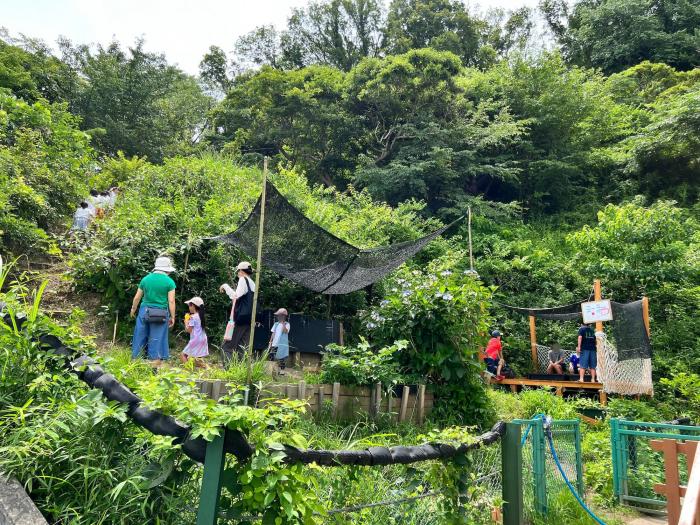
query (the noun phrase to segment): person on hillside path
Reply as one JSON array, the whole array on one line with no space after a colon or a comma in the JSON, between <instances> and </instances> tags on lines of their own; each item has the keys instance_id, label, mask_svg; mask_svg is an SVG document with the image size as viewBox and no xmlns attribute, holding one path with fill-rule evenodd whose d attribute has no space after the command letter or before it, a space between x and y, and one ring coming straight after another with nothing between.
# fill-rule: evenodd
<instances>
[{"instance_id":1,"label":"person on hillside path","mask_svg":"<svg viewBox=\"0 0 700 525\"><path fill-rule=\"evenodd\" d=\"M222 284L219 289L221 293L226 293L233 303L232 309L233 315L234 327L231 340L225 341L222 347L230 359L235 350L240 356L244 355L249 344L250 336L250 328L255 289L255 284L250 276L254 273L252 266L248 261L243 261L236 267L238 280L235 292L227 283Z\"/></svg>"},{"instance_id":2,"label":"person on hillside path","mask_svg":"<svg viewBox=\"0 0 700 525\"><path fill-rule=\"evenodd\" d=\"M204 309L204 300L196 296L185 302L188 306L189 312L184 321L185 329L189 334L190 338L180 357L182 362L186 364L190 358L193 358L196 366L201 367L206 367L203 358L209 355L207 334L205 330L206 324Z\"/></svg>"},{"instance_id":3,"label":"person on hillside path","mask_svg":"<svg viewBox=\"0 0 700 525\"><path fill-rule=\"evenodd\" d=\"M501 381L506 378L501 373L502 369L505 364L502 354L502 349L501 334L498 330L494 330L485 350L486 355L485 360L488 371L492 374L494 374L497 381Z\"/></svg>"},{"instance_id":4,"label":"person on hillside path","mask_svg":"<svg viewBox=\"0 0 700 525\"><path fill-rule=\"evenodd\" d=\"M565 360L564 353L559 344L553 344L551 348L548 353L549 365L548 363L547 374L557 374L561 375L564 373L563 368L564 358Z\"/></svg>"},{"instance_id":5,"label":"person on hillside path","mask_svg":"<svg viewBox=\"0 0 700 525\"><path fill-rule=\"evenodd\" d=\"M284 375L284 371L286 367L286 360L289 355L289 344L288 335L290 331L290 323L287 321L288 317L288 311L284 308L280 308L274 313L276 320L271 330L271 336L268 347L274 358L278 363L280 371L280 375Z\"/></svg>"},{"instance_id":6,"label":"person on hillside path","mask_svg":"<svg viewBox=\"0 0 700 525\"><path fill-rule=\"evenodd\" d=\"M88 202L82 201L74 214L74 218L71 230L87 231L92 215L89 209Z\"/></svg>"},{"instance_id":7,"label":"person on hillside path","mask_svg":"<svg viewBox=\"0 0 700 525\"><path fill-rule=\"evenodd\" d=\"M596 382L597 355L596 338L593 329L586 324L582 324L578 332L578 336L577 353L580 353L579 374L579 382L584 382L584 374L587 369L591 376L591 382Z\"/></svg>"},{"instance_id":8,"label":"person on hillside path","mask_svg":"<svg viewBox=\"0 0 700 525\"><path fill-rule=\"evenodd\" d=\"M149 358L154 366L159 366L163 360L169 358L168 329L174 325L175 315L175 294L176 284L168 274L176 271L169 257L157 257L153 271L144 277L140 282L132 303L131 316L136 318L136 324L132 344L132 359L139 358L147 345Z\"/></svg>"}]
</instances>

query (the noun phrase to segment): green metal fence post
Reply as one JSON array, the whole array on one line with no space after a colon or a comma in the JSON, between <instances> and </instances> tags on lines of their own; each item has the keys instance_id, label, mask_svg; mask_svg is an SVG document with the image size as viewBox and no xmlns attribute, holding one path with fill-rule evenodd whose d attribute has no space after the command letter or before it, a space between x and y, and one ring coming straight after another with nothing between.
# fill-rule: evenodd
<instances>
[{"instance_id":1,"label":"green metal fence post","mask_svg":"<svg viewBox=\"0 0 700 525\"><path fill-rule=\"evenodd\" d=\"M532 431L532 439L533 473L534 489L535 511L543 515L547 513L546 471L546 459L545 440L543 423L542 419L533 420Z\"/></svg>"},{"instance_id":2,"label":"green metal fence post","mask_svg":"<svg viewBox=\"0 0 700 525\"><path fill-rule=\"evenodd\" d=\"M216 525L217 521L222 477L225 463L224 440L224 433L207 444L199 508L198 511L196 525Z\"/></svg>"},{"instance_id":3,"label":"green metal fence post","mask_svg":"<svg viewBox=\"0 0 700 525\"><path fill-rule=\"evenodd\" d=\"M620 477L620 460L619 453L620 455L619 436L618 432L619 426L618 418L610 418L611 444L612 465L613 477L613 487L614 495L620 499L620 503L622 503L622 499Z\"/></svg>"},{"instance_id":4,"label":"green metal fence post","mask_svg":"<svg viewBox=\"0 0 700 525\"><path fill-rule=\"evenodd\" d=\"M522 464L521 429L520 425L516 423L507 423L506 432L501 441L502 465L502 496L504 501L503 506L503 525L521 525L523 521L523 503Z\"/></svg>"},{"instance_id":5,"label":"green metal fence post","mask_svg":"<svg viewBox=\"0 0 700 525\"><path fill-rule=\"evenodd\" d=\"M584 497L584 485L582 465L581 437L580 426L580 421L578 421L574 428L575 454L576 469L577 483L576 482L578 494L582 497Z\"/></svg>"}]
</instances>

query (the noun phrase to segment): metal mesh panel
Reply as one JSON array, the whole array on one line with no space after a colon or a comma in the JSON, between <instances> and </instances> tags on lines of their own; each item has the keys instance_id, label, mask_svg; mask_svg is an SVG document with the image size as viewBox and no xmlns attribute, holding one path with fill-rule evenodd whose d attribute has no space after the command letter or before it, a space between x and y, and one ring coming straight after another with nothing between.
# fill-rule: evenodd
<instances>
[{"instance_id":1,"label":"metal mesh panel","mask_svg":"<svg viewBox=\"0 0 700 525\"><path fill-rule=\"evenodd\" d=\"M652 368L651 358L632 358L622 361L618 360L618 353L614 343L603 333L597 332L598 365L597 370L599 379L605 392L629 395L644 394L653 395Z\"/></svg>"},{"instance_id":2,"label":"metal mesh panel","mask_svg":"<svg viewBox=\"0 0 700 525\"><path fill-rule=\"evenodd\" d=\"M329 294L344 294L364 288L388 274L461 219L417 240L399 243L389 246L365 250L361 250L343 241L314 223L288 202L269 181L266 190L264 236L262 258L267 267L295 282L314 291ZM230 234L219 236L213 239L235 245L248 255L256 255L260 220L261 198L257 203L250 215L238 229Z\"/></svg>"},{"instance_id":3,"label":"metal mesh panel","mask_svg":"<svg viewBox=\"0 0 700 525\"><path fill-rule=\"evenodd\" d=\"M678 435L678 441L700 441L700 427L685 426L618 420L614 420L611 425L613 449L613 471L616 494L624 504L646 510L662 510L666 505L666 497L654 491L654 485L665 483L664 455L650 447L653 440L670 439ZM681 485L688 485L688 467L685 456L679 455L679 480Z\"/></svg>"}]
</instances>

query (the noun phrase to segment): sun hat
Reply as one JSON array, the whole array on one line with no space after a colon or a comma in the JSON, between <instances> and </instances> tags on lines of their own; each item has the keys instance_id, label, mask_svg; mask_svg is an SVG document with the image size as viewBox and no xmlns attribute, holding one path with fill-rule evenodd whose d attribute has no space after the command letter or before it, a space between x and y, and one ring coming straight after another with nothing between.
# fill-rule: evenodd
<instances>
[{"instance_id":1,"label":"sun hat","mask_svg":"<svg viewBox=\"0 0 700 525\"><path fill-rule=\"evenodd\" d=\"M251 263L246 261L243 261L238 264L236 270L249 271L253 271Z\"/></svg>"},{"instance_id":2,"label":"sun hat","mask_svg":"<svg viewBox=\"0 0 700 525\"><path fill-rule=\"evenodd\" d=\"M184 304L191 304L189 303L196 305L197 307L201 307L205 304L202 298L198 296L196 296L184 302L186 303Z\"/></svg>"},{"instance_id":3,"label":"sun hat","mask_svg":"<svg viewBox=\"0 0 700 525\"><path fill-rule=\"evenodd\" d=\"M500 331L496 330L495 330L491 333L492 337L500 337L501 335Z\"/></svg>"},{"instance_id":4,"label":"sun hat","mask_svg":"<svg viewBox=\"0 0 700 525\"><path fill-rule=\"evenodd\" d=\"M155 262L154 271L159 271L168 273L176 271L172 264L170 257L158 257Z\"/></svg>"},{"instance_id":5,"label":"sun hat","mask_svg":"<svg viewBox=\"0 0 700 525\"><path fill-rule=\"evenodd\" d=\"M288 312L285 308L281 308L274 312L274 315L283 315L288 316Z\"/></svg>"}]
</instances>

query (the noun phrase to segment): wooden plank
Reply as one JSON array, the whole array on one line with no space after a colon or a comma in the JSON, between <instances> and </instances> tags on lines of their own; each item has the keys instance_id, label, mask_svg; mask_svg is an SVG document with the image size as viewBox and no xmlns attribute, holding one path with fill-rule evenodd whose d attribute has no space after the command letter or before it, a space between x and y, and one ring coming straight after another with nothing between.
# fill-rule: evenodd
<instances>
[{"instance_id":1,"label":"wooden plank","mask_svg":"<svg viewBox=\"0 0 700 525\"><path fill-rule=\"evenodd\" d=\"M599 394L600 400L600 404L603 406L607 406L607 393L603 390L601 389Z\"/></svg>"},{"instance_id":2,"label":"wooden plank","mask_svg":"<svg viewBox=\"0 0 700 525\"><path fill-rule=\"evenodd\" d=\"M642 299L643 319L646 330L648 337L650 337L650 330L649 307L649 299L645 295Z\"/></svg>"},{"instance_id":3,"label":"wooden plank","mask_svg":"<svg viewBox=\"0 0 700 525\"><path fill-rule=\"evenodd\" d=\"M344 346L344 326L342 322L340 322L339 325L339 344L340 346Z\"/></svg>"},{"instance_id":4,"label":"wooden plank","mask_svg":"<svg viewBox=\"0 0 700 525\"><path fill-rule=\"evenodd\" d=\"M217 380L213 382L211 395L212 399L213 399L217 401L221 398L221 393L222 381L218 380Z\"/></svg>"},{"instance_id":5,"label":"wooden plank","mask_svg":"<svg viewBox=\"0 0 700 525\"><path fill-rule=\"evenodd\" d=\"M587 382L581 383L576 381L539 380L523 378L515 378L511 379L504 379L497 384L528 386L555 387L560 386L566 388L581 389L579 388L601 390L603 387L602 383L593 383Z\"/></svg>"},{"instance_id":6,"label":"wooden plank","mask_svg":"<svg viewBox=\"0 0 700 525\"><path fill-rule=\"evenodd\" d=\"M673 525L678 523L680 515L680 482L679 478L676 440L666 439L661 440L651 440L650 445L653 450L663 453L664 460L665 480L665 484L656 484L653 489L658 493L666 495L667 503L668 524Z\"/></svg>"},{"instance_id":7,"label":"wooden plank","mask_svg":"<svg viewBox=\"0 0 700 525\"><path fill-rule=\"evenodd\" d=\"M318 394L318 415L321 415L324 407L324 399L325 389L326 385L319 385Z\"/></svg>"},{"instance_id":8,"label":"wooden plank","mask_svg":"<svg viewBox=\"0 0 700 525\"><path fill-rule=\"evenodd\" d=\"M394 398L393 393L393 389L392 387L389 391L388 395L387 404L387 412L391 417L393 419L392 411L393 407L393 400Z\"/></svg>"},{"instance_id":9,"label":"wooden plank","mask_svg":"<svg viewBox=\"0 0 700 525\"><path fill-rule=\"evenodd\" d=\"M531 349L532 371L537 373L538 365L537 347L536 332L536 324L535 317L531 315L529 318L530 335Z\"/></svg>"},{"instance_id":10,"label":"wooden plank","mask_svg":"<svg viewBox=\"0 0 700 525\"><path fill-rule=\"evenodd\" d=\"M338 409L340 389L340 383L336 382L333 383L332 396L332 411L333 417L337 417L338 413Z\"/></svg>"},{"instance_id":11,"label":"wooden plank","mask_svg":"<svg viewBox=\"0 0 700 525\"><path fill-rule=\"evenodd\" d=\"M286 392L286 397L291 400L296 399L295 395L296 395L297 388L294 387L296 386L292 384L288 384L285 388Z\"/></svg>"},{"instance_id":12,"label":"wooden plank","mask_svg":"<svg viewBox=\"0 0 700 525\"><path fill-rule=\"evenodd\" d=\"M403 387L401 403L399 417L399 422L405 421L407 412L409 395L410 391L409 386L405 385Z\"/></svg>"},{"instance_id":13,"label":"wooden plank","mask_svg":"<svg viewBox=\"0 0 700 525\"><path fill-rule=\"evenodd\" d=\"M426 388L425 384L420 384L418 391L418 422L422 424L425 418L425 388Z\"/></svg>"},{"instance_id":14,"label":"wooden plank","mask_svg":"<svg viewBox=\"0 0 700 525\"><path fill-rule=\"evenodd\" d=\"M297 388L298 390L297 395L298 393L298 399L302 400L306 400L306 384L303 380L298 383Z\"/></svg>"}]
</instances>

